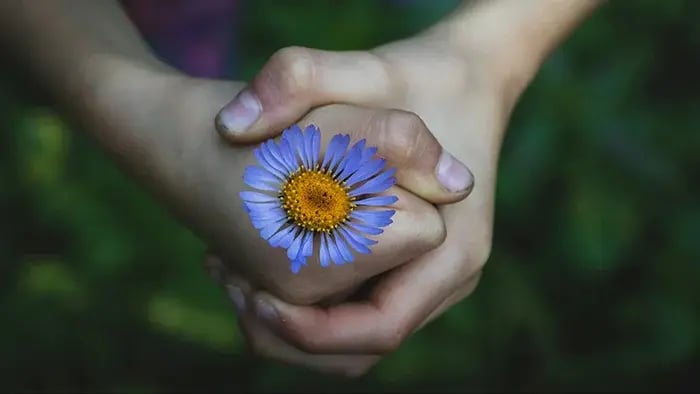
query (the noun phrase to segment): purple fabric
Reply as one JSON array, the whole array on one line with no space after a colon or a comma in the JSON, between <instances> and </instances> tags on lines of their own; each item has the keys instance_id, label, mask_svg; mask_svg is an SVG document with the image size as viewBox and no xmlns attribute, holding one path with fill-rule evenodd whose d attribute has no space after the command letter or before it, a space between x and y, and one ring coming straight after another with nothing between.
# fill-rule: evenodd
<instances>
[{"instance_id":1,"label":"purple fabric","mask_svg":"<svg viewBox=\"0 0 700 394\"><path fill-rule=\"evenodd\" d=\"M152 47L165 61L191 75L201 77L220 78L230 76L233 72L233 50L236 12L239 4L239 0L121 0L124 9Z\"/></svg>"}]
</instances>

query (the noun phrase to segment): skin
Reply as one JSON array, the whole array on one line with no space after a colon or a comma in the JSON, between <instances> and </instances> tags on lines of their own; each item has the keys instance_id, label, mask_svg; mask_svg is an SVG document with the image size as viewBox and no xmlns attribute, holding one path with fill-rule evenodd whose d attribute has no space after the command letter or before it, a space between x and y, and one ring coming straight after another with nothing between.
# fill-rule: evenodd
<instances>
[{"instance_id":1,"label":"skin","mask_svg":"<svg viewBox=\"0 0 700 394\"><path fill-rule=\"evenodd\" d=\"M50 2L9 1L0 3L0 38L18 62L54 97L58 108L190 228L202 237L222 258L207 258L207 267L228 281L228 291L237 303L243 327L255 352L267 357L329 372L358 375L367 371L382 355L397 348L412 332L473 291L490 249L495 175L500 143L511 109L547 54L599 3L595 0L501 0L466 2L452 15L419 36L364 52L331 53L292 48L279 52L249 86L260 96L264 114L247 134L221 133L232 142L251 142L277 133L292 122L315 123L325 130L353 130L353 139L367 137L398 170L399 185L391 191L401 198L395 221L372 254L353 264L322 271L313 260L303 275L292 276L282 251L270 252L248 223L239 205L231 202L240 190L243 167L252 163L252 146L229 146L213 129L217 111L246 84L190 78L155 59L115 1L57 0ZM436 179L436 167L444 152L438 141L450 148L452 154L466 163L477 177L471 197L463 200L472 189L471 185L457 192L446 191ZM367 293L338 304L362 284Z\"/></svg>"},{"instance_id":2,"label":"skin","mask_svg":"<svg viewBox=\"0 0 700 394\"><path fill-rule=\"evenodd\" d=\"M388 192L399 196L393 223L381 236L382 242L373 249L374 254L358 256L356 263L325 271L312 258L303 276L291 274L286 254L280 249L271 249L252 226L236 197L245 188L241 179L244 167L254 163L253 146L232 147L216 133L214 122L218 109L246 85L242 82L221 81L189 77L159 61L150 51L116 1L56 0L49 2L0 1L0 38L14 62L53 97L55 105L79 130L87 134L129 174L186 225L231 262L230 268L250 282L284 300L297 304L312 304L350 292L368 279L437 247L445 238L444 224L435 206L411 192L413 187L442 202L454 202L465 198L471 190L472 178L458 191L445 190L437 180L435 170L443 150L419 117L406 111L343 104L325 105L296 118L279 117L266 126L271 134L296 121L303 125L314 123L322 128L325 143L333 133L348 132L354 141L367 137L368 144L378 146L388 165L397 167L398 184ZM287 89L289 78L279 78L266 84L271 89ZM387 138L400 132L403 138Z\"/></svg>"},{"instance_id":3,"label":"skin","mask_svg":"<svg viewBox=\"0 0 700 394\"><path fill-rule=\"evenodd\" d=\"M305 105L320 105L331 102L343 102L386 108L397 108L418 113L443 146L449 146L452 153L470 167L477 177L473 191L467 200L438 207L448 232L443 244L419 257L379 276L365 295L328 306L299 306L282 301L235 275L228 274L224 281L230 294L245 295L237 303L240 325L254 351L265 357L322 371L355 376L362 375L385 354L395 351L412 333L470 294L477 285L481 270L489 255L492 235L494 192L499 151L509 117L515 104L545 58L600 2L589 0L502 0L486 2L466 2L442 22L415 37L379 47L367 52L326 52L303 48L287 48L285 56L292 59L305 59L303 64L281 64L274 56L250 85L250 91L259 97L264 111L261 117L246 133L222 133L235 143L244 143L268 136L264 128L267 121L282 113L306 111ZM269 76L295 72L301 74L293 102L277 92L274 100L267 101L267 93L259 87ZM220 260L210 255L205 260L208 266L219 266Z\"/></svg>"}]
</instances>

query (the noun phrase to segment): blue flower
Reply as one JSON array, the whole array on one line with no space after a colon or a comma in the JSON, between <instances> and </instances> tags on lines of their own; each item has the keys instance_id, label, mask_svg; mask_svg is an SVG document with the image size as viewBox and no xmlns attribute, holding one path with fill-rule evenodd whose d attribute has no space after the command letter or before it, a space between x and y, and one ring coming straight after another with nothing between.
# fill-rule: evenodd
<instances>
[{"instance_id":1,"label":"blue flower","mask_svg":"<svg viewBox=\"0 0 700 394\"><path fill-rule=\"evenodd\" d=\"M285 130L278 142L269 139L253 151L259 165L246 167L243 178L246 184L257 190L240 192L240 197L253 225L271 246L286 249L292 272L297 273L306 263L306 259L314 254L314 244L318 241L320 264L326 268L332 262L337 265L353 262L353 251L364 254L370 254L370 247L377 242L365 236L382 234L382 228L391 224L395 210L381 209L394 203L399 199L395 196L379 195L395 184L395 168L385 170L385 160L376 156L377 148L367 147L364 138L350 147L350 135L333 135L325 154L321 155L321 133L316 126L310 125L303 131L296 125Z\"/></svg>"}]
</instances>

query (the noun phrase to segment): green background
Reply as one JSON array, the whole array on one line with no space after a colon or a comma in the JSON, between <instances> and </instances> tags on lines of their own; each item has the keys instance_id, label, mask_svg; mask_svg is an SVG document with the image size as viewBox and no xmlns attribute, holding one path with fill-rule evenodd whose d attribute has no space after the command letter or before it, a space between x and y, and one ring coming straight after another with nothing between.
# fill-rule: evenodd
<instances>
[{"instance_id":1,"label":"green background","mask_svg":"<svg viewBox=\"0 0 700 394\"><path fill-rule=\"evenodd\" d=\"M417 334L362 379L349 381L269 363L247 355L232 309L220 290L207 281L199 264L204 245L166 213L84 137L74 131L28 86L3 71L0 83L0 390L82 390L160 392L195 389L280 391L477 390L700 390L700 185L700 1L611 0L551 56L518 105L509 128L500 164L493 253L476 293ZM412 1L407 7L371 1L255 2L248 2L236 37L241 54L237 76L248 79L275 49L293 44L332 49L360 49L408 35L442 17L456 2Z\"/></svg>"}]
</instances>

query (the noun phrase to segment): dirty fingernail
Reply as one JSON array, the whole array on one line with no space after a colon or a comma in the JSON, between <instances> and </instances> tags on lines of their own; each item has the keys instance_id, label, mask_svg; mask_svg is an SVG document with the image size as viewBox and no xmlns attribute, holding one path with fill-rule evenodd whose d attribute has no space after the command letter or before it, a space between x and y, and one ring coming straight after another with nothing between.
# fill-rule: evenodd
<instances>
[{"instance_id":1,"label":"dirty fingernail","mask_svg":"<svg viewBox=\"0 0 700 394\"><path fill-rule=\"evenodd\" d=\"M464 164L455 158L447 151L443 150L436 169L436 175L438 180L445 189L451 192L462 192L468 190L473 186L474 180L472 173Z\"/></svg>"},{"instance_id":2,"label":"dirty fingernail","mask_svg":"<svg viewBox=\"0 0 700 394\"><path fill-rule=\"evenodd\" d=\"M276 309L272 304L265 300L260 299L256 301L256 315L262 320L275 323L279 319L279 315Z\"/></svg>"},{"instance_id":3,"label":"dirty fingernail","mask_svg":"<svg viewBox=\"0 0 700 394\"><path fill-rule=\"evenodd\" d=\"M238 313L245 311L246 302L245 300L245 296L241 289L237 286L233 285L227 285L226 288L228 295L230 299L233 303Z\"/></svg>"},{"instance_id":4,"label":"dirty fingernail","mask_svg":"<svg viewBox=\"0 0 700 394\"><path fill-rule=\"evenodd\" d=\"M258 120L262 112L262 106L258 98L247 88L239 92L234 99L221 109L216 118L216 122L220 132L235 134L239 134L244 132Z\"/></svg>"}]
</instances>

